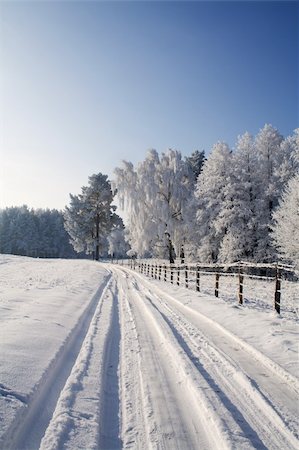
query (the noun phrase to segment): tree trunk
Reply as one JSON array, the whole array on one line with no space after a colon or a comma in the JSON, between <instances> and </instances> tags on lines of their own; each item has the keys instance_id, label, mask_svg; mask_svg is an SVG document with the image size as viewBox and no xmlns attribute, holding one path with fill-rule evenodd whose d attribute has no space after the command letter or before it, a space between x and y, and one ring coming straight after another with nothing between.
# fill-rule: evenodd
<instances>
[{"instance_id":1,"label":"tree trunk","mask_svg":"<svg viewBox=\"0 0 299 450\"><path fill-rule=\"evenodd\" d=\"M99 259L99 216L97 213L96 220L96 245L95 258L97 262Z\"/></svg>"},{"instance_id":2,"label":"tree trunk","mask_svg":"<svg viewBox=\"0 0 299 450\"><path fill-rule=\"evenodd\" d=\"M174 250L171 239L169 237L169 242L168 246L169 252L169 260L170 264L174 264L175 260L174 262Z\"/></svg>"},{"instance_id":3,"label":"tree trunk","mask_svg":"<svg viewBox=\"0 0 299 450\"><path fill-rule=\"evenodd\" d=\"M184 247L184 246L182 243L180 255L181 260L181 264L184 264L185 260Z\"/></svg>"}]
</instances>

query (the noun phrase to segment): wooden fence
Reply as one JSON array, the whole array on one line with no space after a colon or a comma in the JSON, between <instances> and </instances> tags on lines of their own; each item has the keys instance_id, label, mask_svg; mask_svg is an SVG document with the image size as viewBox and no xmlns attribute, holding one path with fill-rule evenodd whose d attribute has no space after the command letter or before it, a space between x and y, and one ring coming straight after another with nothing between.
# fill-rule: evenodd
<instances>
[{"instance_id":1,"label":"wooden fence","mask_svg":"<svg viewBox=\"0 0 299 450\"><path fill-rule=\"evenodd\" d=\"M244 262L223 265L213 264L206 265L202 264L170 264L165 262L149 260L130 260L114 261L128 266L132 269L154 279L170 283L174 285L180 286L200 292L212 294L216 297L227 295L236 296L237 300L240 305L244 303L246 292L246 287L248 292L249 284L256 280L260 282L256 289L266 289L261 287L263 282L267 284L271 283L272 308L274 308L279 315L281 310L282 279L287 280L291 280L294 286L298 288L298 279L292 267L279 264L255 264ZM209 291L202 289L202 281L209 279ZM297 298L293 300L294 306L290 307L294 313L298 312ZM267 295L269 298L269 291Z\"/></svg>"}]
</instances>

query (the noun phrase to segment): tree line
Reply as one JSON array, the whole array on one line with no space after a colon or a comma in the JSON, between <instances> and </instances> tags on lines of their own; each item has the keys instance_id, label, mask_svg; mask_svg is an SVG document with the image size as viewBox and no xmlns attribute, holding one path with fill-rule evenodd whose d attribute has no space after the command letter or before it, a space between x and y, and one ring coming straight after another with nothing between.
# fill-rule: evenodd
<instances>
[{"instance_id":1,"label":"tree line","mask_svg":"<svg viewBox=\"0 0 299 450\"><path fill-rule=\"evenodd\" d=\"M69 241L69 236L64 227L63 213L57 210L43 209L30 209L25 205L20 207L11 207L0 210L0 253L20 255L35 257L73 258L78 256L77 252L73 248Z\"/></svg>"},{"instance_id":2,"label":"tree line","mask_svg":"<svg viewBox=\"0 0 299 450\"><path fill-rule=\"evenodd\" d=\"M272 125L265 125L254 138L248 132L239 137L233 149L223 142L217 142L206 158L204 151L196 151L184 159L179 151L171 149L161 155L155 150L149 150L144 160L135 166L131 162L123 161L121 166L115 169L113 182L101 173L89 176L88 185L82 187L80 195L70 194L70 204L61 212L54 210L29 210L26 206L19 208L10 208L0 211L0 252L5 253L25 254L33 256L74 257L75 254L90 255L95 259L105 256L128 256L167 258L172 263L176 257L206 263L222 263L243 260L255 262L271 262L281 258L288 262L299 264L299 129L286 139ZM116 211L116 207L113 203L115 195L126 219L126 226Z\"/></svg>"},{"instance_id":3,"label":"tree line","mask_svg":"<svg viewBox=\"0 0 299 450\"><path fill-rule=\"evenodd\" d=\"M27 205L19 207L10 207L0 210L0 253L20 255L33 257L62 258L92 257L97 260L101 257L115 256L117 258L126 256L129 246L124 237L124 226L122 220L115 212L116 208L112 203L114 196L107 175L98 174L90 176L88 186L83 186L81 194L77 195L70 194L70 205L66 207L64 211L45 209L29 209Z\"/></svg>"},{"instance_id":4,"label":"tree line","mask_svg":"<svg viewBox=\"0 0 299 450\"><path fill-rule=\"evenodd\" d=\"M149 151L144 161L134 167L132 163L124 161L121 167L115 170L114 186L117 190L121 206L125 210L128 219L127 230L127 239L132 250L139 256L168 257L171 263L175 256L187 256L193 260L205 263L230 262L245 260L257 262L269 262L277 260L279 256L290 262L299 262L299 189L298 181L299 161L299 130L295 130L294 135L284 138L272 125L265 125L254 138L248 132L239 137L233 150L225 142L217 142L213 147L208 157L204 158L202 152L196 152L184 159L179 151L169 150L161 155L154 150Z\"/></svg>"}]
</instances>

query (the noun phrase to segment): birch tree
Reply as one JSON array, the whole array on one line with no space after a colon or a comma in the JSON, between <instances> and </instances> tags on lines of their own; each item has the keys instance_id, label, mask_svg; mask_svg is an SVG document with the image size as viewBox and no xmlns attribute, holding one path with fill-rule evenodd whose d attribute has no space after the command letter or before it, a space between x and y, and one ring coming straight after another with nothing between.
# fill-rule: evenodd
<instances>
[{"instance_id":1,"label":"birch tree","mask_svg":"<svg viewBox=\"0 0 299 450\"><path fill-rule=\"evenodd\" d=\"M188 211L187 205L193 190L193 175L190 168L186 162L182 160L181 153L171 149L159 156L156 150L150 150L144 161L138 164L135 169L132 163L123 161L123 167L115 169L115 177L114 184L117 189L121 208L125 210L128 218L128 232L131 248L140 256L168 257L169 261L173 262L175 256L174 252L179 253L186 237L186 228Z\"/></svg>"},{"instance_id":2,"label":"birch tree","mask_svg":"<svg viewBox=\"0 0 299 450\"><path fill-rule=\"evenodd\" d=\"M228 188L231 175L231 151L226 143L218 142L214 146L197 179L195 194L197 201L197 212L196 216L197 224L198 252L199 259L203 262L216 262L218 258L221 243L227 231L227 224L224 215L224 209L227 208L227 200L229 195Z\"/></svg>"},{"instance_id":3,"label":"birch tree","mask_svg":"<svg viewBox=\"0 0 299 450\"><path fill-rule=\"evenodd\" d=\"M277 208L273 215L274 220L273 229L273 240L281 256L290 262L294 263L297 269L299 269L299 173L289 181L289 182L284 192Z\"/></svg>"},{"instance_id":4,"label":"birch tree","mask_svg":"<svg viewBox=\"0 0 299 450\"><path fill-rule=\"evenodd\" d=\"M230 176L227 180L226 191L223 206L219 214L218 222L222 220L222 227L226 227L226 232L220 245L219 258L221 262L230 262L245 259L254 260L258 240L259 200L256 174L257 170L257 156L253 138L248 132L238 138L235 151L232 155L231 162L231 171Z\"/></svg>"},{"instance_id":5,"label":"birch tree","mask_svg":"<svg viewBox=\"0 0 299 450\"><path fill-rule=\"evenodd\" d=\"M258 221L259 227L259 234L258 247L256 253L257 260L262 261L270 261L276 259L276 252L271 237L273 221L272 216L275 209L277 207L283 191L290 178L295 175L296 165L295 161L296 141L295 136L285 139L280 134L273 126L266 124L260 131L256 137L255 142L257 153L258 162L257 167L257 183L259 194L259 217Z\"/></svg>"}]
</instances>

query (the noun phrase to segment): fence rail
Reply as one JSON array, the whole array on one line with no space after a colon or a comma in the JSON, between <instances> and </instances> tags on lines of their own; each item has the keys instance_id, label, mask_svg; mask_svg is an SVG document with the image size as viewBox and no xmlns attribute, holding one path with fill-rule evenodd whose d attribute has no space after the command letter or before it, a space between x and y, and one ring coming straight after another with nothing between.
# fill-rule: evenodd
<instances>
[{"instance_id":1,"label":"fence rail","mask_svg":"<svg viewBox=\"0 0 299 450\"><path fill-rule=\"evenodd\" d=\"M115 260L116 263L125 265L147 276L160 281L169 282L174 285L181 286L195 291L209 294L218 297L227 298L233 301L237 300L241 306L244 302L252 303L274 309L279 315L283 304L283 310L297 315L299 311L299 288L298 277L291 266L279 264L256 264L245 262L221 265L217 264L170 264L160 260L140 260L132 259L130 260Z\"/></svg>"}]
</instances>

